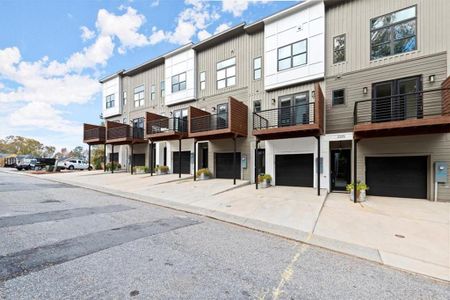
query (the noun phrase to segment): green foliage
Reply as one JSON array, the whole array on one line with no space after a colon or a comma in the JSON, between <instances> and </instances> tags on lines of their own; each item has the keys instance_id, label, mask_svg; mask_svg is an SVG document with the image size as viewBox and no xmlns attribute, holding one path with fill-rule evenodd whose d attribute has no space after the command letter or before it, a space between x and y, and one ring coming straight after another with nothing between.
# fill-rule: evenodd
<instances>
[{"instance_id":1,"label":"green foliage","mask_svg":"<svg viewBox=\"0 0 450 300\"><path fill-rule=\"evenodd\" d=\"M91 152L91 160L93 165L96 170L98 170L102 169L102 167L104 160L104 151L103 146L94 146Z\"/></svg>"},{"instance_id":2,"label":"green foliage","mask_svg":"<svg viewBox=\"0 0 450 300\"><path fill-rule=\"evenodd\" d=\"M260 183L266 181L270 183L272 179L271 175L269 174L260 174L258 177L258 182Z\"/></svg>"},{"instance_id":3,"label":"green foliage","mask_svg":"<svg viewBox=\"0 0 450 300\"><path fill-rule=\"evenodd\" d=\"M200 177L203 174L205 176L211 177L212 175L212 173L206 168L201 168L203 169L199 169L196 173L196 176Z\"/></svg>"},{"instance_id":4,"label":"green foliage","mask_svg":"<svg viewBox=\"0 0 450 300\"><path fill-rule=\"evenodd\" d=\"M121 169L121 164L116 162L112 163L110 162L106 164L106 170L109 171L120 169Z\"/></svg>"},{"instance_id":5,"label":"green foliage","mask_svg":"<svg viewBox=\"0 0 450 300\"><path fill-rule=\"evenodd\" d=\"M366 184L361 182L362 181L357 181L357 187L356 185L357 191L368 190L369 190L369 188ZM354 184L353 182L349 184L347 184L346 189L349 193L350 192L354 190Z\"/></svg>"},{"instance_id":6,"label":"green foliage","mask_svg":"<svg viewBox=\"0 0 450 300\"><path fill-rule=\"evenodd\" d=\"M135 166L134 168L133 166L133 171L135 172L139 171L140 172L148 173L149 169L147 166Z\"/></svg>"},{"instance_id":7,"label":"green foliage","mask_svg":"<svg viewBox=\"0 0 450 300\"><path fill-rule=\"evenodd\" d=\"M4 139L0 139L0 152L21 155L31 155L37 157L49 157L51 156L46 154L50 153L53 155L55 151L55 147L51 146L45 146L37 140L20 136L8 136Z\"/></svg>"},{"instance_id":8,"label":"green foliage","mask_svg":"<svg viewBox=\"0 0 450 300\"><path fill-rule=\"evenodd\" d=\"M158 171L162 173L168 173L169 171L169 167L164 165L160 166L159 165L155 167L156 171Z\"/></svg>"}]
</instances>

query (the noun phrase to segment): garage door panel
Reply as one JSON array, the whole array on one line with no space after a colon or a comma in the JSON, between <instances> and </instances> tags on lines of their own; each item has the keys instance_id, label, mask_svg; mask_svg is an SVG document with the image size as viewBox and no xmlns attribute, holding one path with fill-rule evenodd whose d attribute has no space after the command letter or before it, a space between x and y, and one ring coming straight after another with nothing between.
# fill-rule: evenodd
<instances>
[{"instance_id":1,"label":"garage door panel","mask_svg":"<svg viewBox=\"0 0 450 300\"><path fill-rule=\"evenodd\" d=\"M366 157L366 182L369 187L368 194L371 195L410 198L427 198L427 170L428 160L426 156L409 156L407 157Z\"/></svg>"},{"instance_id":2,"label":"garage door panel","mask_svg":"<svg viewBox=\"0 0 450 300\"><path fill-rule=\"evenodd\" d=\"M275 184L278 185L290 186L313 187L314 158L314 154L291 154L287 155L275 155Z\"/></svg>"},{"instance_id":3,"label":"garage door panel","mask_svg":"<svg viewBox=\"0 0 450 300\"><path fill-rule=\"evenodd\" d=\"M134 154L133 157L134 163L133 161L134 166L145 166L145 154Z\"/></svg>"},{"instance_id":4,"label":"garage door panel","mask_svg":"<svg viewBox=\"0 0 450 300\"><path fill-rule=\"evenodd\" d=\"M233 179L233 153L215 153L215 177L218 178ZM237 179L241 179L240 169L241 153L237 151L236 156L236 164L235 175Z\"/></svg>"},{"instance_id":5,"label":"garage door panel","mask_svg":"<svg viewBox=\"0 0 450 300\"><path fill-rule=\"evenodd\" d=\"M190 174L190 151L182 151L181 154L181 173L184 174ZM173 173L179 173L179 156L180 158L179 152L173 152Z\"/></svg>"}]
</instances>

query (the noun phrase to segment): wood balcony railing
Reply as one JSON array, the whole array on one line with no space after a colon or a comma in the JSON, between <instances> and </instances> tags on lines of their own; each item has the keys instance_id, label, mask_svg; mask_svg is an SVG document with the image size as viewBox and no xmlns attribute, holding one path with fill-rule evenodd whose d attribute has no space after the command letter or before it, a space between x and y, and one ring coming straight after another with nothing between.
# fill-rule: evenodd
<instances>
[{"instance_id":1,"label":"wood balcony railing","mask_svg":"<svg viewBox=\"0 0 450 300\"><path fill-rule=\"evenodd\" d=\"M97 144L101 144L105 143L106 134L105 133L105 127L103 126L87 124L83 124L83 142L89 144L93 145Z\"/></svg>"},{"instance_id":2,"label":"wood balcony railing","mask_svg":"<svg viewBox=\"0 0 450 300\"><path fill-rule=\"evenodd\" d=\"M140 143L144 142L144 128L133 127L129 125L115 122L108 121L107 124L106 134L107 132L106 141L107 143L116 144L121 144Z\"/></svg>"}]
</instances>

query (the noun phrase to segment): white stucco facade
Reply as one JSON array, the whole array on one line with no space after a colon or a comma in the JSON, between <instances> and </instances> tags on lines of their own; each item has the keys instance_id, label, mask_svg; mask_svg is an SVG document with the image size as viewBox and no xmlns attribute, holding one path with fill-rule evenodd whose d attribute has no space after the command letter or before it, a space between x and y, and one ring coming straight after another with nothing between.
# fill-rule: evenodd
<instances>
[{"instance_id":1,"label":"white stucco facade","mask_svg":"<svg viewBox=\"0 0 450 300\"><path fill-rule=\"evenodd\" d=\"M119 75L107 81L102 84L102 113L104 118L106 118L122 114L121 109L120 101L121 99L121 89L122 91L121 84L122 81ZM114 106L106 109L106 98L111 95L114 95Z\"/></svg>"},{"instance_id":2,"label":"white stucco facade","mask_svg":"<svg viewBox=\"0 0 450 300\"><path fill-rule=\"evenodd\" d=\"M173 105L187 101L192 100L196 98L196 58L195 51L189 47L183 50L183 49L172 54L167 55L165 58L165 105ZM179 75L184 73L186 77L186 89L174 92L172 90L172 82L173 76Z\"/></svg>"}]
</instances>

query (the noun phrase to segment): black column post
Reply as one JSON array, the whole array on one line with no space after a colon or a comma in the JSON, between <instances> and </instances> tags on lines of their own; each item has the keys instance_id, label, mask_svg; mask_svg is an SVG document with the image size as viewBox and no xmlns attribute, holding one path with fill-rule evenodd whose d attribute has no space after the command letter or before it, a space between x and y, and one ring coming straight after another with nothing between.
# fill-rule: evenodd
<instances>
[{"instance_id":1,"label":"black column post","mask_svg":"<svg viewBox=\"0 0 450 300\"><path fill-rule=\"evenodd\" d=\"M354 178L353 183L354 191L353 189L354 197L354 203L357 203L357 146L358 140L356 139L354 139L354 146L353 144L354 150L353 148L354 152Z\"/></svg>"},{"instance_id":2,"label":"black column post","mask_svg":"<svg viewBox=\"0 0 450 300\"><path fill-rule=\"evenodd\" d=\"M317 193L319 197L320 195L320 170L321 164L320 157L321 159L320 152L320 136L321 135L317 136L317 141L318 145L317 149L318 153L317 158Z\"/></svg>"},{"instance_id":3,"label":"black column post","mask_svg":"<svg viewBox=\"0 0 450 300\"><path fill-rule=\"evenodd\" d=\"M150 155L149 153L150 157L149 157L150 159L150 172L152 177L153 175L153 140L152 140L149 146L150 148Z\"/></svg>"},{"instance_id":4,"label":"black column post","mask_svg":"<svg viewBox=\"0 0 450 300\"><path fill-rule=\"evenodd\" d=\"M88 169L90 172L91 168L91 146L89 143L88 148Z\"/></svg>"},{"instance_id":5,"label":"black column post","mask_svg":"<svg viewBox=\"0 0 450 300\"><path fill-rule=\"evenodd\" d=\"M131 143L131 174L132 176L134 172L133 167L134 169L134 145L135 144Z\"/></svg>"},{"instance_id":6,"label":"black column post","mask_svg":"<svg viewBox=\"0 0 450 300\"><path fill-rule=\"evenodd\" d=\"M111 172L114 173L115 164L114 161L114 144L111 144L112 148L111 159L109 160L112 160L111 165Z\"/></svg>"},{"instance_id":7,"label":"black column post","mask_svg":"<svg viewBox=\"0 0 450 300\"><path fill-rule=\"evenodd\" d=\"M104 165L104 172L106 172L107 156L106 149L107 147L106 146L108 145L104 144L104 155L103 159Z\"/></svg>"},{"instance_id":8,"label":"black column post","mask_svg":"<svg viewBox=\"0 0 450 300\"><path fill-rule=\"evenodd\" d=\"M179 139L179 178L181 178L181 136Z\"/></svg>"},{"instance_id":9,"label":"black column post","mask_svg":"<svg viewBox=\"0 0 450 300\"><path fill-rule=\"evenodd\" d=\"M233 183L235 186L236 182L236 136L233 136Z\"/></svg>"},{"instance_id":10,"label":"black column post","mask_svg":"<svg viewBox=\"0 0 450 300\"><path fill-rule=\"evenodd\" d=\"M254 165L255 169L255 184L257 190L258 188L258 176L260 165L259 167L259 162L258 158L259 154L259 142L260 142L257 138L255 148L255 161Z\"/></svg>"},{"instance_id":11,"label":"black column post","mask_svg":"<svg viewBox=\"0 0 450 300\"><path fill-rule=\"evenodd\" d=\"M196 181L196 173L197 163L196 165L197 157L197 141L198 140L194 139L194 181Z\"/></svg>"}]
</instances>

